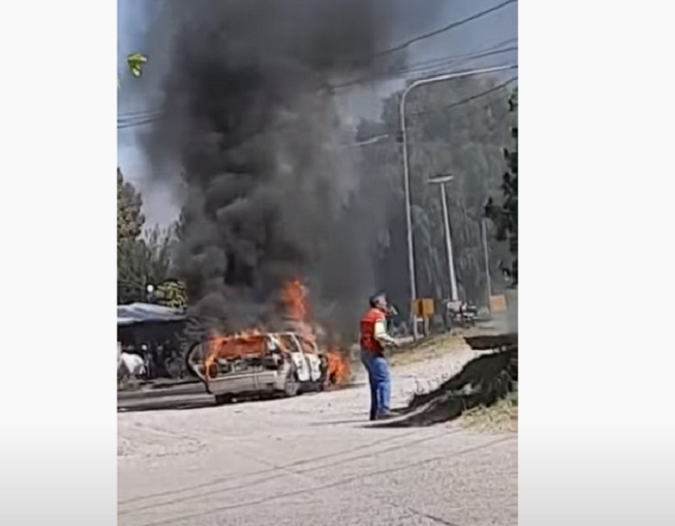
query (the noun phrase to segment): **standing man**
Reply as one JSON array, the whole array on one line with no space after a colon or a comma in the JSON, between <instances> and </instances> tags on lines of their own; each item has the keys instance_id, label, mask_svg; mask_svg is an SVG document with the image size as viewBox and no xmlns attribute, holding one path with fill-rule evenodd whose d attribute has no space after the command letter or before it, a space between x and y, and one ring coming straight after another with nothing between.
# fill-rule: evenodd
<instances>
[{"instance_id":1,"label":"standing man","mask_svg":"<svg viewBox=\"0 0 675 526\"><path fill-rule=\"evenodd\" d=\"M370 298L370 308L362 317L360 323L360 336L361 358L368 374L371 396L370 420L384 419L392 416L390 411L391 383L388 363L384 355L385 345L398 346L397 341L388 334L386 318L390 310L384 292Z\"/></svg>"}]
</instances>

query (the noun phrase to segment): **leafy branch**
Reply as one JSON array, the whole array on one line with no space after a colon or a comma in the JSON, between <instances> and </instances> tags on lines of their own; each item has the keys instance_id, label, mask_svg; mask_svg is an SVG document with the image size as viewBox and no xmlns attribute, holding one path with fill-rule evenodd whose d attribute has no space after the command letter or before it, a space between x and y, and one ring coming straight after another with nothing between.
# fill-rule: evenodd
<instances>
[{"instance_id":1,"label":"leafy branch","mask_svg":"<svg viewBox=\"0 0 675 526\"><path fill-rule=\"evenodd\" d=\"M143 70L143 66L147 63L147 56L141 53L131 53L126 58L127 67L133 76L137 78L141 76ZM118 89L121 85L121 78L118 73Z\"/></svg>"}]
</instances>

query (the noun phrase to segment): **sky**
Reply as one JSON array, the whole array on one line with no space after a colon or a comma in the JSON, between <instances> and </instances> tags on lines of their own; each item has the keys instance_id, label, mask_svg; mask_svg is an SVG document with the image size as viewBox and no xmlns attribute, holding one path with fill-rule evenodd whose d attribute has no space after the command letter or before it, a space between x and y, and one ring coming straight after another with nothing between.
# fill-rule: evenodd
<instances>
[{"instance_id":1,"label":"sky","mask_svg":"<svg viewBox=\"0 0 675 526\"><path fill-rule=\"evenodd\" d=\"M143 51L153 5L158 0L118 0L118 69L122 77L121 87L118 91L118 116L150 111L157 107L161 94L156 86L158 78L152 84L144 79L134 79L124 73L124 58L130 53ZM410 64L451 56L477 52L518 36L517 17L518 8L516 3L475 21L412 45L408 50ZM148 175L150 169L138 144L138 136L143 133L143 126L118 129L118 163L124 175L142 192L147 225L168 226L177 216L180 206L168 188L151 184ZM431 25L419 22L414 15L420 0L392 0L398 4L401 15L394 28L394 42L402 41L447 25L499 4L503 0L423 0L438 5L441 14ZM379 116L382 98L403 87L405 80L380 83L376 88L352 90L337 102L344 121L355 124L359 118L375 119ZM487 67L508 62L517 62L517 52L471 62L467 67Z\"/></svg>"}]
</instances>

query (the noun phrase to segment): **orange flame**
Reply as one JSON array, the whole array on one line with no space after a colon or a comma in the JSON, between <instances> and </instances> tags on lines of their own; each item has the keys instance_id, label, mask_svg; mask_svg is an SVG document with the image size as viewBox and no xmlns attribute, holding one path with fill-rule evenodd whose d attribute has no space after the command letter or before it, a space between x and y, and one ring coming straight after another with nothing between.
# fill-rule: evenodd
<instances>
[{"instance_id":1,"label":"orange flame","mask_svg":"<svg viewBox=\"0 0 675 526\"><path fill-rule=\"evenodd\" d=\"M317 338L315 328L311 321L307 289L300 280L291 280L284 285L283 298L288 313L293 323L295 330L303 341L303 352L314 352L317 347ZM349 362L339 349L331 349L324 352L328 366L327 377L329 384L338 385L342 384L348 380L350 372Z\"/></svg>"},{"instance_id":2,"label":"orange flame","mask_svg":"<svg viewBox=\"0 0 675 526\"><path fill-rule=\"evenodd\" d=\"M316 335L313 327L310 321L307 292L303 284L298 280L292 280L285 283L282 292L282 298L292 325L294 330L298 335L301 341L303 348L303 352L313 353L316 352Z\"/></svg>"},{"instance_id":3,"label":"orange flame","mask_svg":"<svg viewBox=\"0 0 675 526\"><path fill-rule=\"evenodd\" d=\"M307 290L300 280L290 280L284 284L282 291L282 300L293 331L297 334L301 342L303 353L314 353L318 351L325 356L328 368L327 379L330 384L337 385L342 384L348 380L350 372L349 362L339 349L321 350L318 345L315 327L311 320ZM238 358L246 355L263 354L266 347L265 336L262 331L256 329L228 336L214 333L209 340L204 365L204 369L207 380L217 375L217 359L222 358Z\"/></svg>"},{"instance_id":4,"label":"orange flame","mask_svg":"<svg viewBox=\"0 0 675 526\"><path fill-rule=\"evenodd\" d=\"M251 330L229 336L226 336L214 333L208 342L206 357L204 363L204 368L207 379L217 375L216 366L217 359L236 358L251 354L261 354L265 352L266 344L264 334L258 330Z\"/></svg>"},{"instance_id":5,"label":"orange flame","mask_svg":"<svg viewBox=\"0 0 675 526\"><path fill-rule=\"evenodd\" d=\"M328 364L327 381L330 385L342 385L348 380L350 373L349 361L345 357L339 350L331 350L325 353Z\"/></svg>"}]
</instances>

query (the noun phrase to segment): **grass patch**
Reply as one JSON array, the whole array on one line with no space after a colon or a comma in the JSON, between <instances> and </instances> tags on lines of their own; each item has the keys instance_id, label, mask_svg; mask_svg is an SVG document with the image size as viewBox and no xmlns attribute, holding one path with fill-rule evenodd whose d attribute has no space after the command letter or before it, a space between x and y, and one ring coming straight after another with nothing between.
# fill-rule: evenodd
<instances>
[{"instance_id":1,"label":"grass patch","mask_svg":"<svg viewBox=\"0 0 675 526\"><path fill-rule=\"evenodd\" d=\"M397 366L420 362L452 353L466 346L462 337L448 334L436 335L406 344L399 348L392 351L390 362L392 366Z\"/></svg>"},{"instance_id":2,"label":"grass patch","mask_svg":"<svg viewBox=\"0 0 675 526\"><path fill-rule=\"evenodd\" d=\"M416 394L401 414L402 418L393 420L380 427L401 427L428 426L451 421L474 410L476 414L470 416L468 421L479 425L481 421L471 417L482 414L477 408L493 408L503 401L508 400L509 404L517 406L517 395L513 394L517 387L517 349L480 355L467 362L462 369L434 389ZM495 417L490 412L490 421L496 421ZM504 420L500 415L500 422Z\"/></svg>"},{"instance_id":3,"label":"grass patch","mask_svg":"<svg viewBox=\"0 0 675 526\"><path fill-rule=\"evenodd\" d=\"M511 392L507 396L488 407L482 405L471 409L465 412L462 416L462 421L465 426L474 429L478 431L496 433L503 432L516 432L518 429L518 392L516 387L515 391Z\"/></svg>"}]
</instances>

